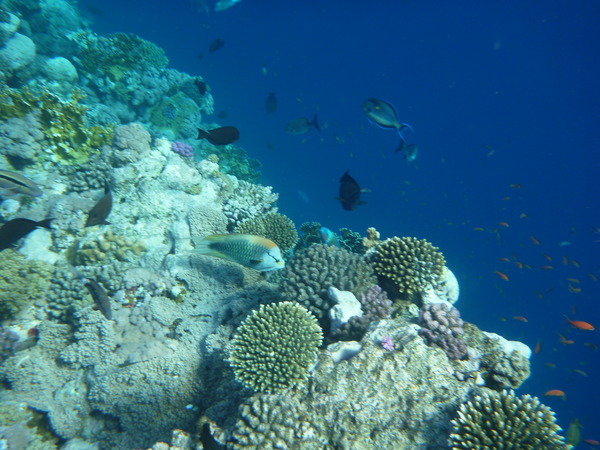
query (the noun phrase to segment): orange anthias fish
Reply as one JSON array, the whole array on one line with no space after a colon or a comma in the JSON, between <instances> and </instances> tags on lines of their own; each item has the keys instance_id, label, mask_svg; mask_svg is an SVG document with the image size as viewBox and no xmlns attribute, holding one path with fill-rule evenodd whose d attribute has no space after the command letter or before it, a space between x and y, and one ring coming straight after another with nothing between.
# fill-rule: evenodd
<instances>
[{"instance_id":1,"label":"orange anthias fish","mask_svg":"<svg viewBox=\"0 0 600 450\"><path fill-rule=\"evenodd\" d=\"M496 223L500 226L505 227L509 227L509 224L506 222L503 221Z\"/></svg>"},{"instance_id":2,"label":"orange anthias fish","mask_svg":"<svg viewBox=\"0 0 600 450\"><path fill-rule=\"evenodd\" d=\"M501 272L496 270L495 272L501 279L505 281L509 281L509 279L507 275Z\"/></svg>"},{"instance_id":3,"label":"orange anthias fish","mask_svg":"<svg viewBox=\"0 0 600 450\"><path fill-rule=\"evenodd\" d=\"M570 320L567 316L567 321L572 327L580 330L584 330L591 331L595 330L595 327L587 322L583 321L578 321Z\"/></svg>"},{"instance_id":4,"label":"orange anthias fish","mask_svg":"<svg viewBox=\"0 0 600 450\"><path fill-rule=\"evenodd\" d=\"M522 316L512 316L513 320L515 320L526 323L528 322L527 318L526 318Z\"/></svg>"},{"instance_id":5,"label":"orange anthias fish","mask_svg":"<svg viewBox=\"0 0 600 450\"><path fill-rule=\"evenodd\" d=\"M545 392L544 395L547 396L560 397L564 400L566 400L566 395L564 391L557 389L553 389Z\"/></svg>"},{"instance_id":6,"label":"orange anthias fish","mask_svg":"<svg viewBox=\"0 0 600 450\"><path fill-rule=\"evenodd\" d=\"M600 441L599 441L592 439L584 439L581 441L592 446L600 446Z\"/></svg>"},{"instance_id":7,"label":"orange anthias fish","mask_svg":"<svg viewBox=\"0 0 600 450\"><path fill-rule=\"evenodd\" d=\"M562 334L559 334L561 344L566 345L570 345L574 344L574 342L573 340L569 340L565 338Z\"/></svg>"},{"instance_id":8,"label":"orange anthias fish","mask_svg":"<svg viewBox=\"0 0 600 450\"><path fill-rule=\"evenodd\" d=\"M521 185L519 184L510 184L510 187L513 188L517 189L521 188Z\"/></svg>"},{"instance_id":9,"label":"orange anthias fish","mask_svg":"<svg viewBox=\"0 0 600 450\"><path fill-rule=\"evenodd\" d=\"M530 238L533 244L536 245L540 245L539 239L538 241L535 237L536 236L530 235Z\"/></svg>"},{"instance_id":10,"label":"orange anthias fish","mask_svg":"<svg viewBox=\"0 0 600 450\"><path fill-rule=\"evenodd\" d=\"M541 340L538 339L538 340L534 349L533 353L535 354L539 354L542 348L542 344Z\"/></svg>"}]
</instances>

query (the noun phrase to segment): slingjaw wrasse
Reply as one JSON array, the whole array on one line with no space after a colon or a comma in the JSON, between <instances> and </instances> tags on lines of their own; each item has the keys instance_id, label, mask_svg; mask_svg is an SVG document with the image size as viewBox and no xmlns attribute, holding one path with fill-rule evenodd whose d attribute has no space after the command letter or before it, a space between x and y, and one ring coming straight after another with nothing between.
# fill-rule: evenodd
<instances>
[{"instance_id":1,"label":"slingjaw wrasse","mask_svg":"<svg viewBox=\"0 0 600 450\"><path fill-rule=\"evenodd\" d=\"M106 220L110 213L111 212L113 203L112 194L108 185L108 183L105 187L105 194L88 213L88 218L84 226L87 227L98 225L109 225L110 223Z\"/></svg>"},{"instance_id":2,"label":"slingjaw wrasse","mask_svg":"<svg viewBox=\"0 0 600 450\"><path fill-rule=\"evenodd\" d=\"M51 230L50 224L53 218L48 218L41 221L35 221L23 218L18 218L6 222L0 229L0 251L10 247L20 239L39 227L43 227Z\"/></svg>"}]
</instances>

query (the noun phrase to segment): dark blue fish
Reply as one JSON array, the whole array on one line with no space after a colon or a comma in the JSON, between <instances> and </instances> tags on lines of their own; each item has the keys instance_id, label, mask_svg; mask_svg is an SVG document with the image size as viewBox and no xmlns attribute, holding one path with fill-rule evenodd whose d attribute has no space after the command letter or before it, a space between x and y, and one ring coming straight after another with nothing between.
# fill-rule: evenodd
<instances>
[{"instance_id":1,"label":"dark blue fish","mask_svg":"<svg viewBox=\"0 0 600 450\"><path fill-rule=\"evenodd\" d=\"M401 140L399 145L396 150L397 153L402 150L405 143L405 139L403 135L404 130L408 128L412 131L414 131L409 124L400 122L398 118L398 113L393 105L381 99L375 98L371 98L362 103L362 110L372 123L384 129L393 129L397 130Z\"/></svg>"},{"instance_id":2,"label":"dark blue fish","mask_svg":"<svg viewBox=\"0 0 600 450\"><path fill-rule=\"evenodd\" d=\"M106 220L110 213L111 212L113 203L112 194L108 185L108 183L105 187L105 194L91 210L88 214L88 218L84 226L86 227L98 225L110 225L110 223Z\"/></svg>"},{"instance_id":3,"label":"dark blue fish","mask_svg":"<svg viewBox=\"0 0 600 450\"><path fill-rule=\"evenodd\" d=\"M349 170L348 169L340 179L339 197L336 198L341 202L341 204L344 210L352 211L359 205L367 204L359 199L362 192L368 192L368 190L360 188L358 184L349 174Z\"/></svg>"},{"instance_id":4,"label":"dark blue fish","mask_svg":"<svg viewBox=\"0 0 600 450\"><path fill-rule=\"evenodd\" d=\"M95 281L91 279L86 279L84 285L88 290L93 299L98 310L104 315L106 319L111 320L113 316L109 298L104 288Z\"/></svg>"},{"instance_id":5,"label":"dark blue fish","mask_svg":"<svg viewBox=\"0 0 600 450\"><path fill-rule=\"evenodd\" d=\"M39 227L43 227L51 230L50 224L53 218L48 218L38 222L28 219L22 218L18 218L6 222L0 229L0 251L10 247L20 239Z\"/></svg>"}]
</instances>

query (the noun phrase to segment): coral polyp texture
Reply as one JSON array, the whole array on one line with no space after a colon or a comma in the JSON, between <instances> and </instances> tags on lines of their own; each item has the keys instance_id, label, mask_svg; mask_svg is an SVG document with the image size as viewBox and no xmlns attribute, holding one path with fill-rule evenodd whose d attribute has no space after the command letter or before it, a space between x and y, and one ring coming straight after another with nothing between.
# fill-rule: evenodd
<instances>
[{"instance_id":1,"label":"coral polyp texture","mask_svg":"<svg viewBox=\"0 0 600 450\"><path fill-rule=\"evenodd\" d=\"M379 280L380 284L392 298L399 296L409 296L420 292L438 281L442 274L445 263L445 259L439 249L424 239L419 240L413 237L392 237L377 245L371 256L371 264Z\"/></svg>"},{"instance_id":2,"label":"coral polyp texture","mask_svg":"<svg viewBox=\"0 0 600 450\"><path fill-rule=\"evenodd\" d=\"M370 267L361 256L339 248L321 244L315 244L296 253L287 263L282 275L284 279L281 285L281 290L284 298L292 298L310 310L319 320L324 328L329 328L327 321L327 313L334 303L328 296L328 291L331 286L340 290L352 292L357 297L375 283L375 280Z\"/></svg>"},{"instance_id":3,"label":"coral polyp texture","mask_svg":"<svg viewBox=\"0 0 600 450\"><path fill-rule=\"evenodd\" d=\"M322 331L314 316L302 306L293 302L282 302L269 305L263 305L244 320L233 339L229 361L237 380L254 391L271 393L283 389L301 385L307 379L309 368L316 361L316 353L322 341Z\"/></svg>"},{"instance_id":4,"label":"coral polyp texture","mask_svg":"<svg viewBox=\"0 0 600 450\"><path fill-rule=\"evenodd\" d=\"M458 412L458 417L452 421L453 427L453 432L450 436L449 443L452 449L543 449L565 449L564 438L557 433L562 429L556 424L554 412L548 407L542 404L537 398L526 395L517 398L512 391L505 391L498 393L487 391L487 393L477 396L472 400L462 404Z\"/></svg>"},{"instance_id":5,"label":"coral polyp texture","mask_svg":"<svg viewBox=\"0 0 600 450\"><path fill-rule=\"evenodd\" d=\"M236 233L245 234L254 234L271 240L277 244L283 252L294 247L298 240L298 234L294 224L287 216L277 213L270 213L249 219L237 225L235 231Z\"/></svg>"},{"instance_id":6,"label":"coral polyp texture","mask_svg":"<svg viewBox=\"0 0 600 450\"><path fill-rule=\"evenodd\" d=\"M429 345L434 345L443 349L449 359L456 360L466 359L467 355L467 347L462 337L464 334L463 326L464 324L457 309L445 303L431 303L423 306L420 311L419 316L419 322L421 326L419 333Z\"/></svg>"}]
</instances>

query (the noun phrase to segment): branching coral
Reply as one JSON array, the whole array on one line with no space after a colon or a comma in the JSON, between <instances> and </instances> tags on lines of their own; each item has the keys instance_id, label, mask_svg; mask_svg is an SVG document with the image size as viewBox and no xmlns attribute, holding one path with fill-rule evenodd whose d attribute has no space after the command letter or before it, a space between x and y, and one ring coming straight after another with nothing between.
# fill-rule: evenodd
<instances>
[{"instance_id":1,"label":"branching coral","mask_svg":"<svg viewBox=\"0 0 600 450\"><path fill-rule=\"evenodd\" d=\"M449 443L453 449L504 449L508 448L521 449L564 449L564 438L558 434L560 428L556 423L554 414L550 408L540 403L537 398L526 395L517 398L512 391L505 391L499 394L488 390L486 394L476 396L474 400L462 404L458 412L458 417L452 421L453 427L453 432L450 436Z\"/></svg>"},{"instance_id":2,"label":"branching coral","mask_svg":"<svg viewBox=\"0 0 600 450\"><path fill-rule=\"evenodd\" d=\"M445 261L443 256L439 249L424 239L419 240L412 237L395 237L386 240L377 246L371 256L371 263L382 287L394 298L400 296L408 296L422 291L438 281L443 272Z\"/></svg>"},{"instance_id":3,"label":"branching coral","mask_svg":"<svg viewBox=\"0 0 600 450\"><path fill-rule=\"evenodd\" d=\"M466 359L467 355L467 347L462 337L464 333L463 326L463 322L457 309L445 303L431 303L423 306L420 311L419 320L421 327L419 333L426 341L429 345L433 344L443 349L449 359L456 360Z\"/></svg>"},{"instance_id":4,"label":"branching coral","mask_svg":"<svg viewBox=\"0 0 600 450\"><path fill-rule=\"evenodd\" d=\"M248 234L252 234L264 237L269 239L276 243L280 248L284 252L294 247L299 238L293 222L287 216L277 213L270 213L265 215L249 219L237 225L235 229L235 233Z\"/></svg>"},{"instance_id":5,"label":"branching coral","mask_svg":"<svg viewBox=\"0 0 600 450\"><path fill-rule=\"evenodd\" d=\"M322 331L313 315L299 304L292 302L282 302L277 304L261 305L260 310L255 310L240 326L233 340L229 359L237 380L253 390L260 392L275 392L279 390L300 385L307 379L309 367L315 362L317 350L322 341Z\"/></svg>"}]
</instances>

